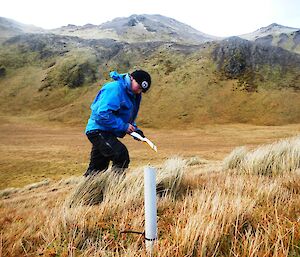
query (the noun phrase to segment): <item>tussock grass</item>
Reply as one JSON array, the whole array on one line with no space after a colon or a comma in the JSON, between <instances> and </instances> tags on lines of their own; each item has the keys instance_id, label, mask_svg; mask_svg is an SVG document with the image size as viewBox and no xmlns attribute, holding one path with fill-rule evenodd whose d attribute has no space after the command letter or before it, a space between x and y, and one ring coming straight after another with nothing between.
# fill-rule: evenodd
<instances>
[{"instance_id":1,"label":"tussock grass","mask_svg":"<svg viewBox=\"0 0 300 257\"><path fill-rule=\"evenodd\" d=\"M21 190L18 188L7 188L5 189L0 191L0 198L2 197L6 197L12 194L19 192Z\"/></svg>"},{"instance_id":2,"label":"tussock grass","mask_svg":"<svg viewBox=\"0 0 300 257\"><path fill-rule=\"evenodd\" d=\"M30 184L26 186L25 186L23 190L30 190L38 188L44 186L49 185L50 182L51 181L47 179L42 181L35 183Z\"/></svg>"},{"instance_id":3,"label":"tussock grass","mask_svg":"<svg viewBox=\"0 0 300 257\"><path fill-rule=\"evenodd\" d=\"M73 176L66 179L62 179L61 181L59 181L58 185L74 185L79 183L80 181L81 183L82 177L77 177Z\"/></svg>"},{"instance_id":4,"label":"tussock grass","mask_svg":"<svg viewBox=\"0 0 300 257\"><path fill-rule=\"evenodd\" d=\"M29 191L35 189L49 185L50 181L51 180L47 179L36 183L33 183L23 187L24 188L7 188L3 190L0 191L0 198L3 197L8 197L13 194L15 194L21 192Z\"/></svg>"},{"instance_id":5,"label":"tussock grass","mask_svg":"<svg viewBox=\"0 0 300 257\"><path fill-rule=\"evenodd\" d=\"M241 172L254 174L269 175L280 174L288 172L295 172L300 166L300 137L295 137L283 140L268 145L264 145L248 152L245 147L241 147L234 149L228 157L224 159L224 169L236 169Z\"/></svg>"},{"instance_id":6,"label":"tussock grass","mask_svg":"<svg viewBox=\"0 0 300 257\"><path fill-rule=\"evenodd\" d=\"M158 170L157 183L164 182L166 193L157 198L158 214L158 239L154 256L299 256L300 231L299 220L300 196L300 174L294 173L275 176L261 176L254 174L219 172L213 172L215 165L211 167L211 172L194 172L196 167L187 165L187 160L177 157L166 161ZM56 191L51 192L51 183L47 187L47 191L42 187L30 190L17 197L0 201L0 223L2 246L2 255L7 256L100 256L147 256L144 245L144 238L140 235L120 233L129 230L144 232L143 170L140 168L130 172L124 177L118 177L112 173L107 172L89 179L83 178L71 179L74 183L60 184ZM99 201L101 194L103 198Z\"/></svg>"},{"instance_id":7,"label":"tussock grass","mask_svg":"<svg viewBox=\"0 0 300 257\"><path fill-rule=\"evenodd\" d=\"M168 195L175 196L179 192L183 176L183 171L186 169L187 165L187 161L185 160L180 157L174 157L172 158L167 160L164 164L162 168L158 170L157 177L157 192L161 195Z\"/></svg>"},{"instance_id":8,"label":"tussock grass","mask_svg":"<svg viewBox=\"0 0 300 257\"><path fill-rule=\"evenodd\" d=\"M78 205L90 205L100 203L102 202L103 198L104 191L107 187L109 183L110 182L115 179L115 176L110 172L106 172L104 173L100 173L99 175L86 178L82 177L74 191L68 199L70 207Z\"/></svg>"},{"instance_id":9,"label":"tussock grass","mask_svg":"<svg viewBox=\"0 0 300 257\"><path fill-rule=\"evenodd\" d=\"M130 203L134 201L139 201L143 199L144 187L143 169L138 169L129 173L125 176L121 176L109 170L100 174L82 179L71 195L68 200L70 207L78 205L91 205L98 204L104 201L104 204L113 203L114 207L118 206L120 201L122 206L126 203ZM161 194L170 194L175 195L179 189L182 178L184 168L186 167L186 161L179 157L175 157L166 161L162 168L157 170L157 184Z\"/></svg>"},{"instance_id":10,"label":"tussock grass","mask_svg":"<svg viewBox=\"0 0 300 257\"><path fill-rule=\"evenodd\" d=\"M193 166L202 164L206 164L208 161L197 156L193 156L195 157L192 157L186 161L186 162L188 166Z\"/></svg>"},{"instance_id":11,"label":"tussock grass","mask_svg":"<svg viewBox=\"0 0 300 257\"><path fill-rule=\"evenodd\" d=\"M246 147L242 146L243 147L238 147L233 150L224 160L224 168L226 169L230 169L239 168L241 164L241 163L245 156L247 152L247 151Z\"/></svg>"}]
</instances>

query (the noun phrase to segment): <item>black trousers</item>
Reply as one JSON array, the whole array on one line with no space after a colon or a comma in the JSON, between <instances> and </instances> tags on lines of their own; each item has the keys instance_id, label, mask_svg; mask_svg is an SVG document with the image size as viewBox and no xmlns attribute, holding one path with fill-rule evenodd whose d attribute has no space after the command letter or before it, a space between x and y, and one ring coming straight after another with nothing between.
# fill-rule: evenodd
<instances>
[{"instance_id":1,"label":"black trousers","mask_svg":"<svg viewBox=\"0 0 300 257\"><path fill-rule=\"evenodd\" d=\"M84 175L85 176L94 175L100 172L107 170L109 165L110 161L112 161L112 170L117 173L122 174L128 166L130 161L129 154L127 149L125 145L118 140L116 136L109 132L99 131L95 131L87 134L88 139L92 144L92 148L90 156L90 162L87 170Z\"/></svg>"}]
</instances>

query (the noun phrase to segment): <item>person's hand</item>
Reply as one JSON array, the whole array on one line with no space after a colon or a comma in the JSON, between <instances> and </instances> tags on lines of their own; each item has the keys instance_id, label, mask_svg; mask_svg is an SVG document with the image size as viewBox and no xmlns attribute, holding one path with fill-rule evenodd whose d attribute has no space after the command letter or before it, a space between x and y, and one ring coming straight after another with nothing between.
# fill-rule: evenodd
<instances>
[{"instance_id":1,"label":"person's hand","mask_svg":"<svg viewBox=\"0 0 300 257\"><path fill-rule=\"evenodd\" d=\"M135 127L131 124L130 123L127 129L127 133L129 134L135 131Z\"/></svg>"}]
</instances>

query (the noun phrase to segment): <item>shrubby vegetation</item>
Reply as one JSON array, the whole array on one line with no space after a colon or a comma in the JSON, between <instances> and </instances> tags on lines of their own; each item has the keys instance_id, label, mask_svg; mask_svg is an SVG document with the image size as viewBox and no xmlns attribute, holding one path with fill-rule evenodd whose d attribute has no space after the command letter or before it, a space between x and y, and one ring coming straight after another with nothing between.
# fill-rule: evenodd
<instances>
[{"instance_id":1,"label":"shrubby vegetation","mask_svg":"<svg viewBox=\"0 0 300 257\"><path fill-rule=\"evenodd\" d=\"M54 67L48 72L46 77L43 81L43 83L40 89L41 90L48 87L63 86L67 86L70 88L74 88L79 87L85 84L91 84L96 81L96 77L97 69L95 63L94 65L88 61L82 63L78 63L78 61L74 60L67 60L62 63Z\"/></svg>"}]
</instances>

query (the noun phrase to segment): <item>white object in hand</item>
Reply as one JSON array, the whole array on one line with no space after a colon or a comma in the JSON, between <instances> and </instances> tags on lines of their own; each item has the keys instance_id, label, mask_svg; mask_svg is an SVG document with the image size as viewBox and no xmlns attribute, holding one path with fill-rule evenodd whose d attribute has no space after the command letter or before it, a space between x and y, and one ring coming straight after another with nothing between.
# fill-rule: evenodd
<instances>
[{"instance_id":1,"label":"white object in hand","mask_svg":"<svg viewBox=\"0 0 300 257\"><path fill-rule=\"evenodd\" d=\"M132 132L130 135L142 141L147 143L153 150L157 152L157 148L156 145L147 138L146 137L142 137L141 135L136 132Z\"/></svg>"}]
</instances>

